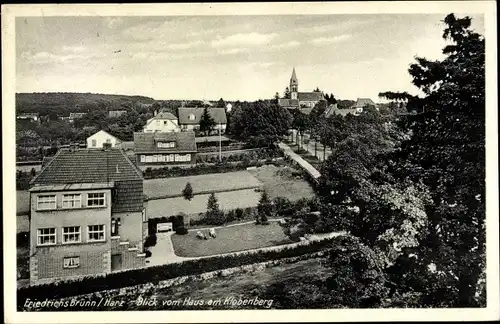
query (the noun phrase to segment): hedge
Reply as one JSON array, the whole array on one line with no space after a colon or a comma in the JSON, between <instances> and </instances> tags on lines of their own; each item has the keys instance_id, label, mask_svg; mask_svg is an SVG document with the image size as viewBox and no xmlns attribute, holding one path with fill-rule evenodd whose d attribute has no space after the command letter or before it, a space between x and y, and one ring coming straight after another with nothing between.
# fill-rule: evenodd
<instances>
[{"instance_id":1,"label":"hedge","mask_svg":"<svg viewBox=\"0 0 500 324\"><path fill-rule=\"evenodd\" d=\"M283 157L283 154L281 150L274 148L263 148L250 151L236 152L232 154L227 154L222 155L222 162L236 162L241 161L247 164L256 163L256 161L265 160L281 157ZM219 155L216 153L212 154L202 155L197 155L196 159L197 163L215 163L219 161Z\"/></svg>"},{"instance_id":2,"label":"hedge","mask_svg":"<svg viewBox=\"0 0 500 324\"><path fill-rule=\"evenodd\" d=\"M298 245L277 250L260 251L190 260L182 262L142 268L127 271L110 273L105 275L88 277L73 281L65 281L19 288L17 292L17 298L18 310L21 310L27 298L31 300L55 299L86 294L104 290L114 289L150 283L156 284L163 280L189 275L194 275L202 273L256 263L298 256L319 251L327 247L342 238L341 236L312 242L307 245Z\"/></svg>"},{"instance_id":3,"label":"hedge","mask_svg":"<svg viewBox=\"0 0 500 324\"><path fill-rule=\"evenodd\" d=\"M177 167L168 167L153 169L148 167L143 173L145 179L152 179L161 178L178 177L198 175L204 174L233 172L245 170L249 167L260 167L266 164L273 164L277 166L283 165L283 161L274 161L271 159L266 159L268 160L244 161L236 163L226 162L211 164L198 164L194 166L185 168Z\"/></svg>"}]
</instances>

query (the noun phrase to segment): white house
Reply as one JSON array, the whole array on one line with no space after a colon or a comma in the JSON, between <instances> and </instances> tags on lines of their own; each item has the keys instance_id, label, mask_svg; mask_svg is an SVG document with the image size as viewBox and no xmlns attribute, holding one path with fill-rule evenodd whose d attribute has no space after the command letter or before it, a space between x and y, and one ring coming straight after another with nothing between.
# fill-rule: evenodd
<instances>
[{"instance_id":1,"label":"white house","mask_svg":"<svg viewBox=\"0 0 500 324\"><path fill-rule=\"evenodd\" d=\"M114 136L108 133L103 130L101 130L87 138L86 143L87 141L87 148L103 148L103 143L107 143L111 145L111 147L116 147L120 145L122 141L117 138Z\"/></svg>"},{"instance_id":2,"label":"white house","mask_svg":"<svg viewBox=\"0 0 500 324\"><path fill-rule=\"evenodd\" d=\"M155 132L179 132L180 130L177 117L171 113L167 112L160 112L146 122L146 124L143 129L144 133Z\"/></svg>"},{"instance_id":3,"label":"white house","mask_svg":"<svg viewBox=\"0 0 500 324\"><path fill-rule=\"evenodd\" d=\"M196 108L182 107L178 109L179 121L180 128L184 131L188 131L200 128L200 121L204 111L204 108ZM226 112L225 108L219 107L211 107L213 108L208 108L208 112L215 122L215 126L214 129L218 131L220 128L222 133L224 133L226 129L227 123L227 119Z\"/></svg>"}]
</instances>

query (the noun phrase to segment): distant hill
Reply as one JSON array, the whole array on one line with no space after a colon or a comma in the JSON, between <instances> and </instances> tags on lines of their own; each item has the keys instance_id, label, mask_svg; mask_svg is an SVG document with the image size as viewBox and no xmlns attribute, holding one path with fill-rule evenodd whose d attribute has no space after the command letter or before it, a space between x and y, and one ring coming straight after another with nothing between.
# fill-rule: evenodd
<instances>
[{"instance_id":1,"label":"distant hill","mask_svg":"<svg viewBox=\"0 0 500 324\"><path fill-rule=\"evenodd\" d=\"M156 101L151 97L139 96L116 95L106 94L81 93L16 93L16 113L35 112L44 115L56 114L60 116L67 116L71 112L88 112L94 110L128 110L138 105L145 104L152 104Z\"/></svg>"}]
</instances>

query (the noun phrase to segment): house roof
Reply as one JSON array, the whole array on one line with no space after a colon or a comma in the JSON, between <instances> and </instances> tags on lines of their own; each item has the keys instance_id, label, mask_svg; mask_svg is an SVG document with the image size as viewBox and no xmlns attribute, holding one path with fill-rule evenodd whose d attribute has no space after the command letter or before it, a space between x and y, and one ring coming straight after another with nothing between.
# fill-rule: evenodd
<instances>
[{"instance_id":1,"label":"house roof","mask_svg":"<svg viewBox=\"0 0 500 324\"><path fill-rule=\"evenodd\" d=\"M355 115L357 112L355 108L345 109L339 109L337 106L337 104L333 104L329 106L328 106L324 113L325 117L327 118L335 114L342 115L340 116L345 116L349 114L351 114Z\"/></svg>"},{"instance_id":2,"label":"house roof","mask_svg":"<svg viewBox=\"0 0 500 324\"><path fill-rule=\"evenodd\" d=\"M103 130L101 130L97 132L87 138L88 139L89 139L95 136L100 133L102 133L109 136L114 138L118 141L121 142L121 140L115 136L114 136Z\"/></svg>"},{"instance_id":3,"label":"house roof","mask_svg":"<svg viewBox=\"0 0 500 324\"><path fill-rule=\"evenodd\" d=\"M320 92L298 92L298 97L299 101L317 101L324 100L324 95Z\"/></svg>"},{"instance_id":4,"label":"house roof","mask_svg":"<svg viewBox=\"0 0 500 324\"><path fill-rule=\"evenodd\" d=\"M112 110L108 112L109 117L118 117L128 112L125 110Z\"/></svg>"},{"instance_id":5,"label":"house roof","mask_svg":"<svg viewBox=\"0 0 500 324\"><path fill-rule=\"evenodd\" d=\"M69 118L80 118L86 115L86 114L87 113L83 112L72 113L74 112L70 113Z\"/></svg>"},{"instance_id":6,"label":"house roof","mask_svg":"<svg viewBox=\"0 0 500 324\"><path fill-rule=\"evenodd\" d=\"M299 105L299 100L295 99L278 99L278 104L283 107L298 107Z\"/></svg>"},{"instance_id":7,"label":"house roof","mask_svg":"<svg viewBox=\"0 0 500 324\"><path fill-rule=\"evenodd\" d=\"M136 153L170 152L174 153L179 152L187 153L188 152L196 152L195 132L189 131L187 132L160 132L150 133L138 132L134 133L134 148ZM173 140L176 144L174 148L158 148L157 143L160 142L172 142Z\"/></svg>"},{"instance_id":8,"label":"house roof","mask_svg":"<svg viewBox=\"0 0 500 324\"><path fill-rule=\"evenodd\" d=\"M162 111L157 114L157 115L152 118L155 119L163 119L176 120L178 119L175 115L171 114L173 113L167 112Z\"/></svg>"},{"instance_id":9,"label":"house roof","mask_svg":"<svg viewBox=\"0 0 500 324\"><path fill-rule=\"evenodd\" d=\"M371 105L375 106L376 104L369 98L358 98L356 102L351 108L362 108L367 105Z\"/></svg>"},{"instance_id":10,"label":"house roof","mask_svg":"<svg viewBox=\"0 0 500 324\"><path fill-rule=\"evenodd\" d=\"M213 136L208 136L200 137L196 137L195 142L198 143L212 142L216 142L218 143L219 141L224 142L228 142L231 140L225 136L221 136L215 135Z\"/></svg>"},{"instance_id":11,"label":"house roof","mask_svg":"<svg viewBox=\"0 0 500 324\"><path fill-rule=\"evenodd\" d=\"M45 165L37 176L32 180L31 184L36 185L68 184L81 183L101 183L113 181L138 180L143 180L142 173L125 154L122 150L116 149L108 149L104 150L92 149L78 149L76 150L59 150L57 154Z\"/></svg>"},{"instance_id":12,"label":"house roof","mask_svg":"<svg viewBox=\"0 0 500 324\"><path fill-rule=\"evenodd\" d=\"M194 108L182 107L178 109L179 119L179 124L192 125L196 125L200 123L200 120L204 110L204 108ZM208 112L217 124L221 123L222 124L226 124L227 120L225 108L213 107L212 108L208 108ZM192 113L195 117L194 120L190 120L189 117Z\"/></svg>"}]
</instances>

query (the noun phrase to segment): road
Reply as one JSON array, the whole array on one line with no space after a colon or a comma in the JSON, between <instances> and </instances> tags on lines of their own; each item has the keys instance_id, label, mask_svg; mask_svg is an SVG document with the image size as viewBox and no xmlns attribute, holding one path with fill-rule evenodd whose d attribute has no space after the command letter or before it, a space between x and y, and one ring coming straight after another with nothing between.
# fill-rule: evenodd
<instances>
[{"instance_id":1,"label":"road","mask_svg":"<svg viewBox=\"0 0 500 324\"><path fill-rule=\"evenodd\" d=\"M309 140L310 141L306 144L301 144L301 148L302 147L307 150L310 154L317 157L320 161L324 161L325 157L327 159L331 154L331 150L327 147L325 152L323 151L324 149L323 144L321 144L318 140L316 144L316 141L314 139L310 138L310 134L304 134L303 142L307 142L308 138ZM297 145L297 137L294 130L292 130L293 136L293 143ZM300 140L300 136L298 136L299 141ZM315 150L315 144L316 145L316 152Z\"/></svg>"}]
</instances>

